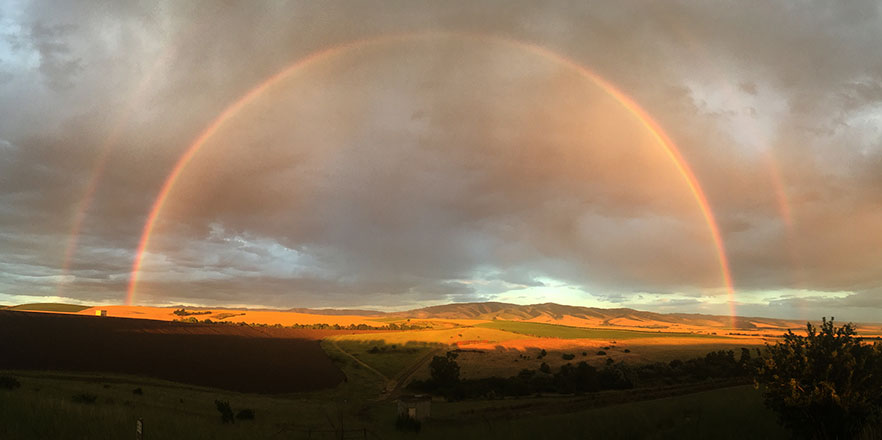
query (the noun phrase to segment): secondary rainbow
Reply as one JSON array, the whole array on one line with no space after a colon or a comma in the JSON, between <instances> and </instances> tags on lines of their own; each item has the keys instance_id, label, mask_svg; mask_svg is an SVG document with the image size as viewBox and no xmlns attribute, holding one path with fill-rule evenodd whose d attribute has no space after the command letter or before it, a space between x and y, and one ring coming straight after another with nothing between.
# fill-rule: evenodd
<instances>
[{"instance_id":1,"label":"secondary rainbow","mask_svg":"<svg viewBox=\"0 0 882 440\"><path fill-rule=\"evenodd\" d=\"M690 166L674 143L657 122L630 97L589 69L564 56L538 45L483 34L430 32L424 33L386 36L350 42L314 52L290 65L257 85L230 105L204 129L178 160L163 184L151 207L143 229L132 267L126 298L126 305L133 302L145 253L149 246L153 230L164 205L182 172L211 137L230 119L236 116L241 110L276 84L298 71L319 61L344 54L354 49L407 40L439 38L468 39L482 42L497 43L519 48L569 67L598 86L619 102L625 108L649 131L675 165L678 172L683 177L707 224L716 252L721 271L722 281L726 290L731 316L735 316L734 301L734 289L730 268L721 234L707 198Z\"/></svg>"}]
</instances>

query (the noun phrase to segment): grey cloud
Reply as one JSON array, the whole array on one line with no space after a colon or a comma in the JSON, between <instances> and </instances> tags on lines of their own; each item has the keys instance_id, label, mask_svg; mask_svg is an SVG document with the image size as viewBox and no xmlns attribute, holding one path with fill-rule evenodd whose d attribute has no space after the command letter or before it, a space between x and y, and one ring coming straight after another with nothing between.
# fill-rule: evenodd
<instances>
[{"instance_id":1,"label":"grey cloud","mask_svg":"<svg viewBox=\"0 0 882 440\"><path fill-rule=\"evenodd\" d=\"M30 34L30 40L40 57L40 71L45 77L47 85L54 90L59 91L71 88L76 75L82 70L82 60L71 53L71 48L64 40L77 29L72 25L58 25L48 26L38 22L31 27Z\"/></svg>"},{"instance_id":2,"label":"grey cloud","mask_svg":"<svg viewBox=\"0 0 882 440\"><path fill-rule=\"evenodd\" d=\"M79 299L123 297L128 272L149 207L179 155L224 108L262 80L315 51L350 41L428 29L458 33L484 33L536 44L569 57L613 82L659 120L695 171L718 219L738 289L858 291L872 303L880 282L880 157L872 116L879 108L882 59L878 53L878 5L873 2L786 4L615 3L594 4L514 2L280 3L263 9L246 2L81 4L32 2L23 15L13 46L39 54L38 76L25 65L3 65L15 79L1 85L0 204L0 262L16 272L60 275L64 249L80 209L85 217L64 292ZM185 170L160 218L144 270L144 299L317 306L322 298L341 306L487 299L501 290L541 287L548 277L614 302L640 303L637 291L695 297L721 295L720 274L709 232L681 176L631 115L585 80L559 64L498 44L456 37L390 46L386 52L364 47L346 57L319 62L227 122ZM3 275L1 294L23 294L47 283ZM792 226L781 219L780 192L789 202ZM775 181L766 153L775 159L779 183ZM92 198L86 192L95 175L98 183ZM65 93L43 92L42 82ZM743 145L748 135L762 145Z\"/></svg>"}]
</instances>

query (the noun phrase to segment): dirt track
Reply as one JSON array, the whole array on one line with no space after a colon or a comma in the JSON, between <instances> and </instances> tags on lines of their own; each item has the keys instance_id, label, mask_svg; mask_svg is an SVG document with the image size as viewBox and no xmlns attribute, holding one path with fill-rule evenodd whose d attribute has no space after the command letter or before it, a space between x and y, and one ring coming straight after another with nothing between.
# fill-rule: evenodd
<instances>
[{"instance_id":1,"label":"dirt track","mask_svg":"<svg viewBox=\"0 0 882 440\"><path fill-rule=\"evenodd\" d=\"M0 311L0 369L51 370L134 374L191 384L245 392L278 393L309 391L332 387L344 380L344 374L337 368L320 347L319 340L330 335L356 332L348 331L271 328L254 328L246 326L168 322L148 320L40 313Z\"/></svg>"}]
</instances>

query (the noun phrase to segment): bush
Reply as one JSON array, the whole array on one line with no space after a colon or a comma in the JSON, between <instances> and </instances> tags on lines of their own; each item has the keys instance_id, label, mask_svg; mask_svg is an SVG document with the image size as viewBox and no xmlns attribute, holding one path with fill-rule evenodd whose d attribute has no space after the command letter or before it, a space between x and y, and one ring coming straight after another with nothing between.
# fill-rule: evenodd
<instances>
[{"instance_id":1,"label":"bush","mask_svg":"<svg viewBox=\"0 0 882 440\"><path fill-rule=\"evenodd\" d=\"M253 410L251 409L243 409L239 411L238 411L236 415L236 419L243 420L254 420L255 418L255 414Z\"/></svg>"},{"instance_id":2,"label":"bush","mask_svg":"<svg viewBox=\"0 0 882 440\"><path fill-rule=\"evenodd\" d=\"M544 373L548 374L552 373L551 372L550 366L547 363L543 362L540 366L539 370Z\"/></svg>"},{"instance_id":3,"label":"bush","mask_svg":"<svg viewBox=\"0 0 882 440\"><path fill-rule=\"evenodd\" d=\"M138 388L133 389L132 393L136 395L142 395L144 394L142 388L138 387Z\"/></svg>"},{"instance_id":4,"label":"bush","mask_svg":"<svg viewBox=\"0 0 882 440\"><path fill-rule=\"evenodd\" d=\"M563 355L562 353L562 358L565 360L571 360L575 358L575 355L573 354L564 353Z\"/></svg>"},{"instance_id":5,"label":"bush","mask_svg":"<svg viewBox=\"0 0 882 440\"><path fill-rule=\"evenodd\" d=\"M632 351L629 349L624 349L623 352L625 353L629 353Z\"/></svg>"},{"instance_id":6,"label":"bush","mask_svg":"<svg viewBox=\"0 0 882 440\"><path fill-rule=\"evenodd\" d=\"M788 331L783 341L773 346L767 344L767 352L758 371L757 381L765 385L764 398L766 406L777 412L781 423L792 430L797 438L831 438L846 439L858 437L871 421L879 417L882 412L882 345L862 345L851 323L836 328L832 318L829 322L824 318L819 328L807 323L807 336L803 337ZM742 361L749 362L745 357L742 352Z\"/></svg>"},{"instance_id":7,"label":"bush","mask_svg":"<svg viewBox=\"0 0 882 440\"><path fill-rule=\"evenodd\" d=\"M234 415L231 407L228 401L215 400L215 404L217 409L221 416L221 421L225 424L230 423L230 424L234 423Z\"/></svg>"},{"instance_id":8,"label":"bush","mask_svg":"<svg viewBox=\"0 0 882 440\"><path fill-rule=\"evenodd\" d=\"M599 356L605 356L607 353L605 351L601 350L596 353Z\"/></svg>"},{"instance_id":9,"label":"bush","mask_svg":"<svg viewBox=\"0 0 882 440\"><path fill-rule=\"evenodd\" d=\"M72 396L72 401L76 403L89 404L93 404L97 401L97 396L93 394L87 393L80 393Z\"/></svg>"},{"instance_id":10,"label":"bush","mask_svg":"<svg viewBox=\"0 0 882 440\"><path fill-rule=\"evenodd\" d=\"M11 390L18 388L21 386L20 382L16 378L9 376L0 376L0 388L4 389Z\"/></svg>"}]
</instances>

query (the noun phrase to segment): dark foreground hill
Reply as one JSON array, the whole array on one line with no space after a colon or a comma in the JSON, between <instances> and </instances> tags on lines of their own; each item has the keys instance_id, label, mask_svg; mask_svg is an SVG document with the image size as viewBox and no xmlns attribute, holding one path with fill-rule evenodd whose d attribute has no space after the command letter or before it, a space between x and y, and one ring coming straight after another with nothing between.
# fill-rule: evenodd
<instances>
[{"instance_id":1,"label":"dark foreground hill","mask_svg":"<svg viewBox=\"0 0 882 440\"><path fill-rule=\"evenodd\" d=\"M344 375L320 347L318 339L337 333L353 333L351 331L317 330L282 328L258 328L246 326L197 324L164 321L0 310L0 369L52 370L134 374L191 384L244 392L277 393L308 391L332 387L344 380Z\"/></svg>"}]
</instances>

